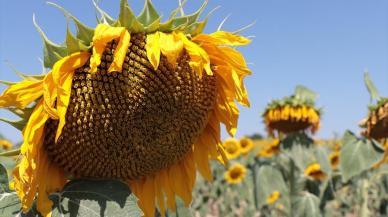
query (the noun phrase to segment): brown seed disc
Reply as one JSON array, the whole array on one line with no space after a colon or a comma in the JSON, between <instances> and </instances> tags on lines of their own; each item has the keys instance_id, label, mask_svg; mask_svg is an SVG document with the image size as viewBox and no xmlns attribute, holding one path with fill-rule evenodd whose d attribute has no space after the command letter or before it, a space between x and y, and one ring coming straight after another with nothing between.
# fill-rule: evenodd
<instances>
[{"instance_id":1,"label":"brown seed disc","mask_svg":"<svg viewBox=\"0 0 388 217\"><path fill-rule=\"evenodd\" d=\"M55 143L54 138L57 127L57 121L51 120L47 122L44 144L52 161L60 165L69 173L78 177L93 177L131 179L143 177L163 169L183 158L191 148L196 139L200 135L207 123L208 116L213 107L216 97L216 81L214 76L203 75L201 79L189 66L189 57L184 50L177 60L177 65L175 69L162 55L159 68L155 71L146 57L144 34L133 34L131 38L130 45L123 66L122 72L116 72L106 73L113 59L113 55L116 44L115 40L107 46L103 55L101 64L95 74L88 73L89 68L88 64L76 70L73 79L70 102L66 115L66 122L59 140Z\"/></svg>"},{"instance_id":2,"label":"brown seed disc","mask_svg":"<svg viewBox=\"0 0 388 217\"><path fill-rule=\"evenodd\" d=\"M311 125L312 124L307 121L303 121L282 120L278 121L277 121L269 123L269 127L278 131L286 134L300 131L308 129Z\"/></svg>"},{"instance_id":3,"label":"brown seed disc","mask_svg":"<svg viewBox=\"0 0 388 217\"><path fill-rule=\"evenodd\" d=\"M371 138L378 140L386 138L388 138L388 102L378 108L370 114L366 123L366 130L362 133L365 135Z\"/></svg>"}]
</instances>

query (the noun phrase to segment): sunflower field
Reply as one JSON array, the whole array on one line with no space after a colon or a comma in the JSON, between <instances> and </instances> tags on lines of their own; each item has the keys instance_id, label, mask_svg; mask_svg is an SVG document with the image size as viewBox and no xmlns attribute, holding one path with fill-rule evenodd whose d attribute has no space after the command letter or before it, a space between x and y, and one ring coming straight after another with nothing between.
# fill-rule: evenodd
<instances>
[{"instance_id":1,"label":"sunflower field","mask_svg":"<svg viewBox=\"0 0 388 217\"><path fill-rule=\"evenodd\" d=\"M347 130L343 135L327 140L316 139L315 134L320 128L324 109L317 106L317 94L305 86L297 85L293 93L280 99L273 99L262 111L261 117L266 128L266 136L258 134L235 138L240 106L250 107L245 80L252 72L239 48L250 44L252 38L241 36L246 27L233 32L224 31L220 28L209 34L203 32L212 11L203 19L199 19L208 1L192 14L183 14L184 0L164 22L150 0L146 0L140 14L136 16L126 0L120 0L119 16L113 18L93 1L97 14L97 24L92 29L56 3L48 3L62 12L68 21L76 25L76 34L67 26L65 43L57 44L49 40L34 18L33 22L42 38L44 49L43 63L44 73L37 75L27 75L16 71L22 80L18 82L0 81L5 88L0 97L0 108L18 116L17 121L0 117L1 121L11 125L22 132L23 142L14 145L7 136L0 133L0 216L48 217L53 216L160 217L231 217L235 216L248 217L351 217L388 216L388 98L382 97L366 72L364 80L371 97L368 115L360 122L361 135ZM229 138L221 139L224 128Z\"/></svg>"}]
</instances>

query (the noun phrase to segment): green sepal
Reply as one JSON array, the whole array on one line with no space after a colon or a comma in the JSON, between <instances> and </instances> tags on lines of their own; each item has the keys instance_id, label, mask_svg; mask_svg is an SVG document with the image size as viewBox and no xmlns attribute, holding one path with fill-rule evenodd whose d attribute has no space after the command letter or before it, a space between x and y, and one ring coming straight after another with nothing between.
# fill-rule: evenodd
<instances>
[{"instance_id":1,"label":"green sepal","mask_svg":"<svg viewBox=\"0 0 388 217\"><path fill-rule=\"evenodd\" d=\"M0 79L0 84L7 85L5 86L10 86L15 84L18 82L12 82L1 80Z\"/></svg>"},{"instance_id":2,"label":"green sepal","mask_svg":"<svg viewBox=\"0 0 388 217\"><path fill-rule=\"evenodd\" d=\"M2 121L11 125L17 129L21 131L23 131L24 127L26 126L28 120L23 119L16 121L11 120L3 118L0 118L0 121Z\"/></svg>"},{"instance_id":3,"label":"green sepal","mask_svg":"<svg viewBox=\"0 0 388 217\"><path fill-rule=\"evenodd\" d=\"M114 26L112 25L118 22L115 20L108 14L100 8L95 0L92 0L94 6L97 12L100 14L101 18L96 20L99 22L97 23L103 23L108 24L112 26Z\"/></svg>"},{"instance_id":4,"label":"green sepal","mask_svg":"<svg viewBox=\"0 0 388 217\"><path fill-rule=\"evenodd\" d=\"M138 21L146 28L151 25L155 26L156 25L155 22L159 23L158 24L158 26L160 22L160 17L151 1L152 0L145 0L145 3L142 11L138 17L137 18ZM159 22L156 21L158 21L159 19Z\"/></svg>"},{"instance_id":5,"label":"green sepal","mask_svg":"<svg viewBox=\"0 0 388 217\"><path fill-rule=\"evenodd\" d=\"M369 101L377 100L378 102L380 98L379 93L377 89L374 84L370 78L369 73L366 71L364 74L364 82L370 95L371 100Z\"/></svg>"},{"instance_id":6,"label":"green sepal","mask_svg":"<svg viewBox=\"0 0 388 217\"><path fill-rule=\"evenodd\" d=\"M32 113L35 108L35 104L34 106L25 108L24 109L14 108L8 108L8 110L19 117L23 119L28 120Z\"/></svg>"},{"instance_id":7,"label":"green sepal","mask_svg":"<svg viewBox=\"0 0 388 217\"><path fill-rule=\"evenodd\" d=\"M12 150L0 153L0 156L3 157L7 157L18 156L20 153L20 149L14 149L16 150Z\"/></svg>"},{"instance_id":8,"label":"green sepal","mask_svg":"<svg viewBox=\"0 0 388 217\"><path fill-rule=\"evenodd\" d=\"M198 34L202 33L207 23L209 18L213 12L219 8L220 7L216 7L206 15L205 19L200 22L195 22L191 24L185 28L185 32L186 34L190 34L192 36L198 35ZM195 21L199 18L198 17L205 7L207 2L206 1L196 13L198 13L198 15ZM190 20L189 21L190 23Z\"/></svg>"},{"instance_id":9,"label":"green sepal","mask_svg":"<svg viewBox=\"0 0 388 217\"><path fill-rule=\"evenodd\" d=\"M89 50L91 46L88 46L83 43L84 42L74 36L71 32L68 24L66 32L66 40L67 50L68 54L71 54L80 51L85 51Z\"/></svg>"},{"instance_id":10,"label":"green sepal","mask_svg":"<svg viewBox=\"0 0 388 217\"><path fill-rule=\"evenodd\" d=\"M121 0L120 3L120 12L118 20L119 21L121 26L126 28L128 31L133 32L140 32L144 31L144 27L143 26L137 19L133 12L129 6L127 2L127 0Z\"/></svg>"},{"instance_id":11,"label":"green sepal","mask_svg":"<svg viewBox=\"0 0 388 217\"><path fill-rule=\"evenodd\" d=\"M49 40L45 34L35 21L35 15L33 15L33 23L36 28L40 34L42 38L44 45L44 66L47 68L52 68L52 67L57 61L61 59L67 55L67 50L65 46L56 44Z\"/></svg>"},{"instance_id":12,"label":"green sepal","mask_svg":"<svg viewBox=\"0 0 388 217\"><path fill-rule=\"evenodd\" d=\"M45 75L44 74L38 75L29 75L25 74L18 70L10 63L8 62L5 63L15 72L16 76L17 75L21 78L25 80L36 81L41 80L43 79Z\"/></svg>"},{"instance_id":13,"label":"green sepal","mask_svg":"<svg viewBox=\"0 0 388 217\"><path fill-rule=\"evenodd\" d=\"M83 40L84 44L89 45L92 41L92 39L94 35L94 29L91 28L87 26L81 22L75 17L67 11L62 7L56 4L51 2L47 2L47 4L51 5L57 8L63 12L66 17L72 19L74 22L77 28L77 39Z\"/></svg>"}]
</instances>

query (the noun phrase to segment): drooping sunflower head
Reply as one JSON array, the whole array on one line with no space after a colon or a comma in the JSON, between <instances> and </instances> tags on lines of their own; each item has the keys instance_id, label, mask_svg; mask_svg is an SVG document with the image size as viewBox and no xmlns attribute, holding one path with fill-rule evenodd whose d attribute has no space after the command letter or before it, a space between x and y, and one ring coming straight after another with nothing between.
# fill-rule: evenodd
<instances>
[{"instance_id":1,"label":"drooping sunflower head","mask_svg":"<svg viewBox=\"0 0 388 217\"><path fill-rule=\"evenodd\" d=\"M388 138L388 98L383 98L378 101L378 102L376 106L370 106L369 109L369 113L368 117L364 119L360 125L364 129L362 133L364 136L378 140L382 140Z\"/></svg>"},{"instance_id":2,"label":"drooping sunflower head","mask_svg":"<svg viewBox=\"0 0 388 217\"><path fill-rule=\"evenodd\" d=\"M364 81L371 98L371 102L368 107L369 107L369 113L367 117L361 121L360 126L365 129L362 132L363 135L369 138L382 141L388 138L388 98L380 96L377 89L370 78L368 72L365 72L364 77Z\"/></svg>"},{"instance_id":3,"label":"drooping sunflower head","mask_svg":"<svg viewBox=\"0 0 388 217\"><path fill-rule=\"evenodd\" d=\"M321 167L319 163L311 163L304 171L304 175L314 180L322 181L327 177L326 173L321 170Z\"/></svg>"},{"instance_id":4,"label":"drooping sunflower head","mask_svg":"<svg viewBox=\"0 0 388 217\"><path fill-rule=\"evenodd\" d=\"M223 147L225 151L226 157L231 160L239 157L241 153L241 148L240 144L238 140L234 138L228 138L230 139L226 139L223 143Z\"/></svg>"},{"instance_id":5,"label":"drooping sunflower head","mask_svg":"<svg viewBox=\"0 0 388 217\"><path fill-rule=\"evenodd\" d=\"M248 154L254 147L253 140L248 137L245 137L241 138L239 142L240 146L241 153L244 154Z\"/></svg>"},{"instance_id":6,"label":"drooping sunflower head","mask_svg":"<svg viewBox=\"0 0 388 217\"><path fill-rule=\"evenodd\" d=\"M267 131L270 135L274 135L274 131L285 134L292 133L300 131L309 130L314 133L319 129L320 125L320 119L321 111L315 107L315 102L316 94L310 90L305 87L301 86L297 86L293 95L279 100L273 100L266 108L262 116L267 129Z\"/></svg>"},{"instance_id":7,"label":"drooping sunflower head","mask_svg":"<svg viewBox=\"0 0 388 217\"><path fill-rule=\"evenodd\" d=\"M195 13L185 16L177 16L181 6L173 12L168 20L163 23L150 0L145 0L145 6L139 16L135 16L125 0L121 0L119 17L115 20L95 5L102 18L95 28L87 27L58 5L52 4L63 11L66 17L74 21L78 31L75 35L68 29L65 43L61 46L49 41L34 19L34 23L42 36L44 44L44 66L48 68L49 73L39 76L23 76L23 81L11 84L0 97L0 108L7 108L22 118L18 122L9 122L23 132L24 141L21 147L22 160L14 172L13 187L21 198L24 212L31 206L34 196L38 194L38 209L44 215L50 213L51 203L47 194L62 188L68 176L122 179L129 184L146 216L153 216L156 203L162 214L167 207L173 210L175 206L175 194L181 197L188 206L197 170L208 180L212 179L208 159L219 159L224 164L227 160L220 139L220 124L223 123L232 137L236 132L239 113L237 105L250 106L243 79L251 73L242 55L236 50L236 46L247 45L251 40L233 33L220 31L209 34L202 33L208 17L201 21L197 20L208 1Z\"/></svg>"},{"instance_id":8,"label":"drooping sunflower head","mask_svg":"<svg viewBox=\"0 0 388 217\"><path fill-rule=\"evenodd\" d=\"M246 175L247 170L244 165L240 164L241 163L237 163L229 167L229 169L224 173L224 177L226 181L230 184L237 184L241 183L244 179Z\"/></svg>"}]
</instances>

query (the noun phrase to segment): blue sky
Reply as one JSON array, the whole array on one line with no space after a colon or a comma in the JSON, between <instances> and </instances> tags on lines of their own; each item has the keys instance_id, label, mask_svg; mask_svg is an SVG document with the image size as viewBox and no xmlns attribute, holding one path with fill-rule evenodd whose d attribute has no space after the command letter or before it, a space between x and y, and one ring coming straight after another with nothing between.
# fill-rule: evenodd
<instances>
[{"instance_id":1,"label":"blue sky","mask_svg":"<svg viewBox=\"0 0 388 217\"><path fill-rule=\"evenodd\" d=\"M209 0L208 11L218 5L222 6L212 16L205 32L214 31L225 16L232 14L224 26L225 30L233 31L256 20L253 27L243 33L248 36L255 35L252 44L241 49L254 74L246 79L246 84L249 91L252 106L248 109L242 108L237 136L258 132L265 133L260 114L271 99L291 94L295 85L302 84L319 93L318 105L324 108L322 127L317 136L321 138L333 137L335 131L341 135L346 128L358 132L357 124L366 114L369 97L363 83L363 72L366 67L382 95L388 96L388 1L384 0L367 1L363 0L327 0L323 1L299 0L288 1L284 0L242 0L238 1L218 0ZM61 12L40 0L28 1L20 0L0 1L0 80L18 80L6 63L8 61L21 71L32 74L41 72L41 66L38 60L42 55L42 42L32 23L32 14L35 13L37 21L51 39L56 42L63 42L65 34L66 21ZM91 0L52 0L64 7L91 27L96 25L94 12ZM176 7L177 0L153 1L157 9L167 17L170 11ZM102 0L100 5L114 17L118 14L119 0ZM20 134L10 126L0 123L0 132L14 141L20 140ZM128 0L130 4L137 13L143 7L143 0ZM186 6L188 12L192 12L200 5L200 1L189 0ZM7 112L0 110L0 116L9 116Z\"/></svg>"}]
</instances>

